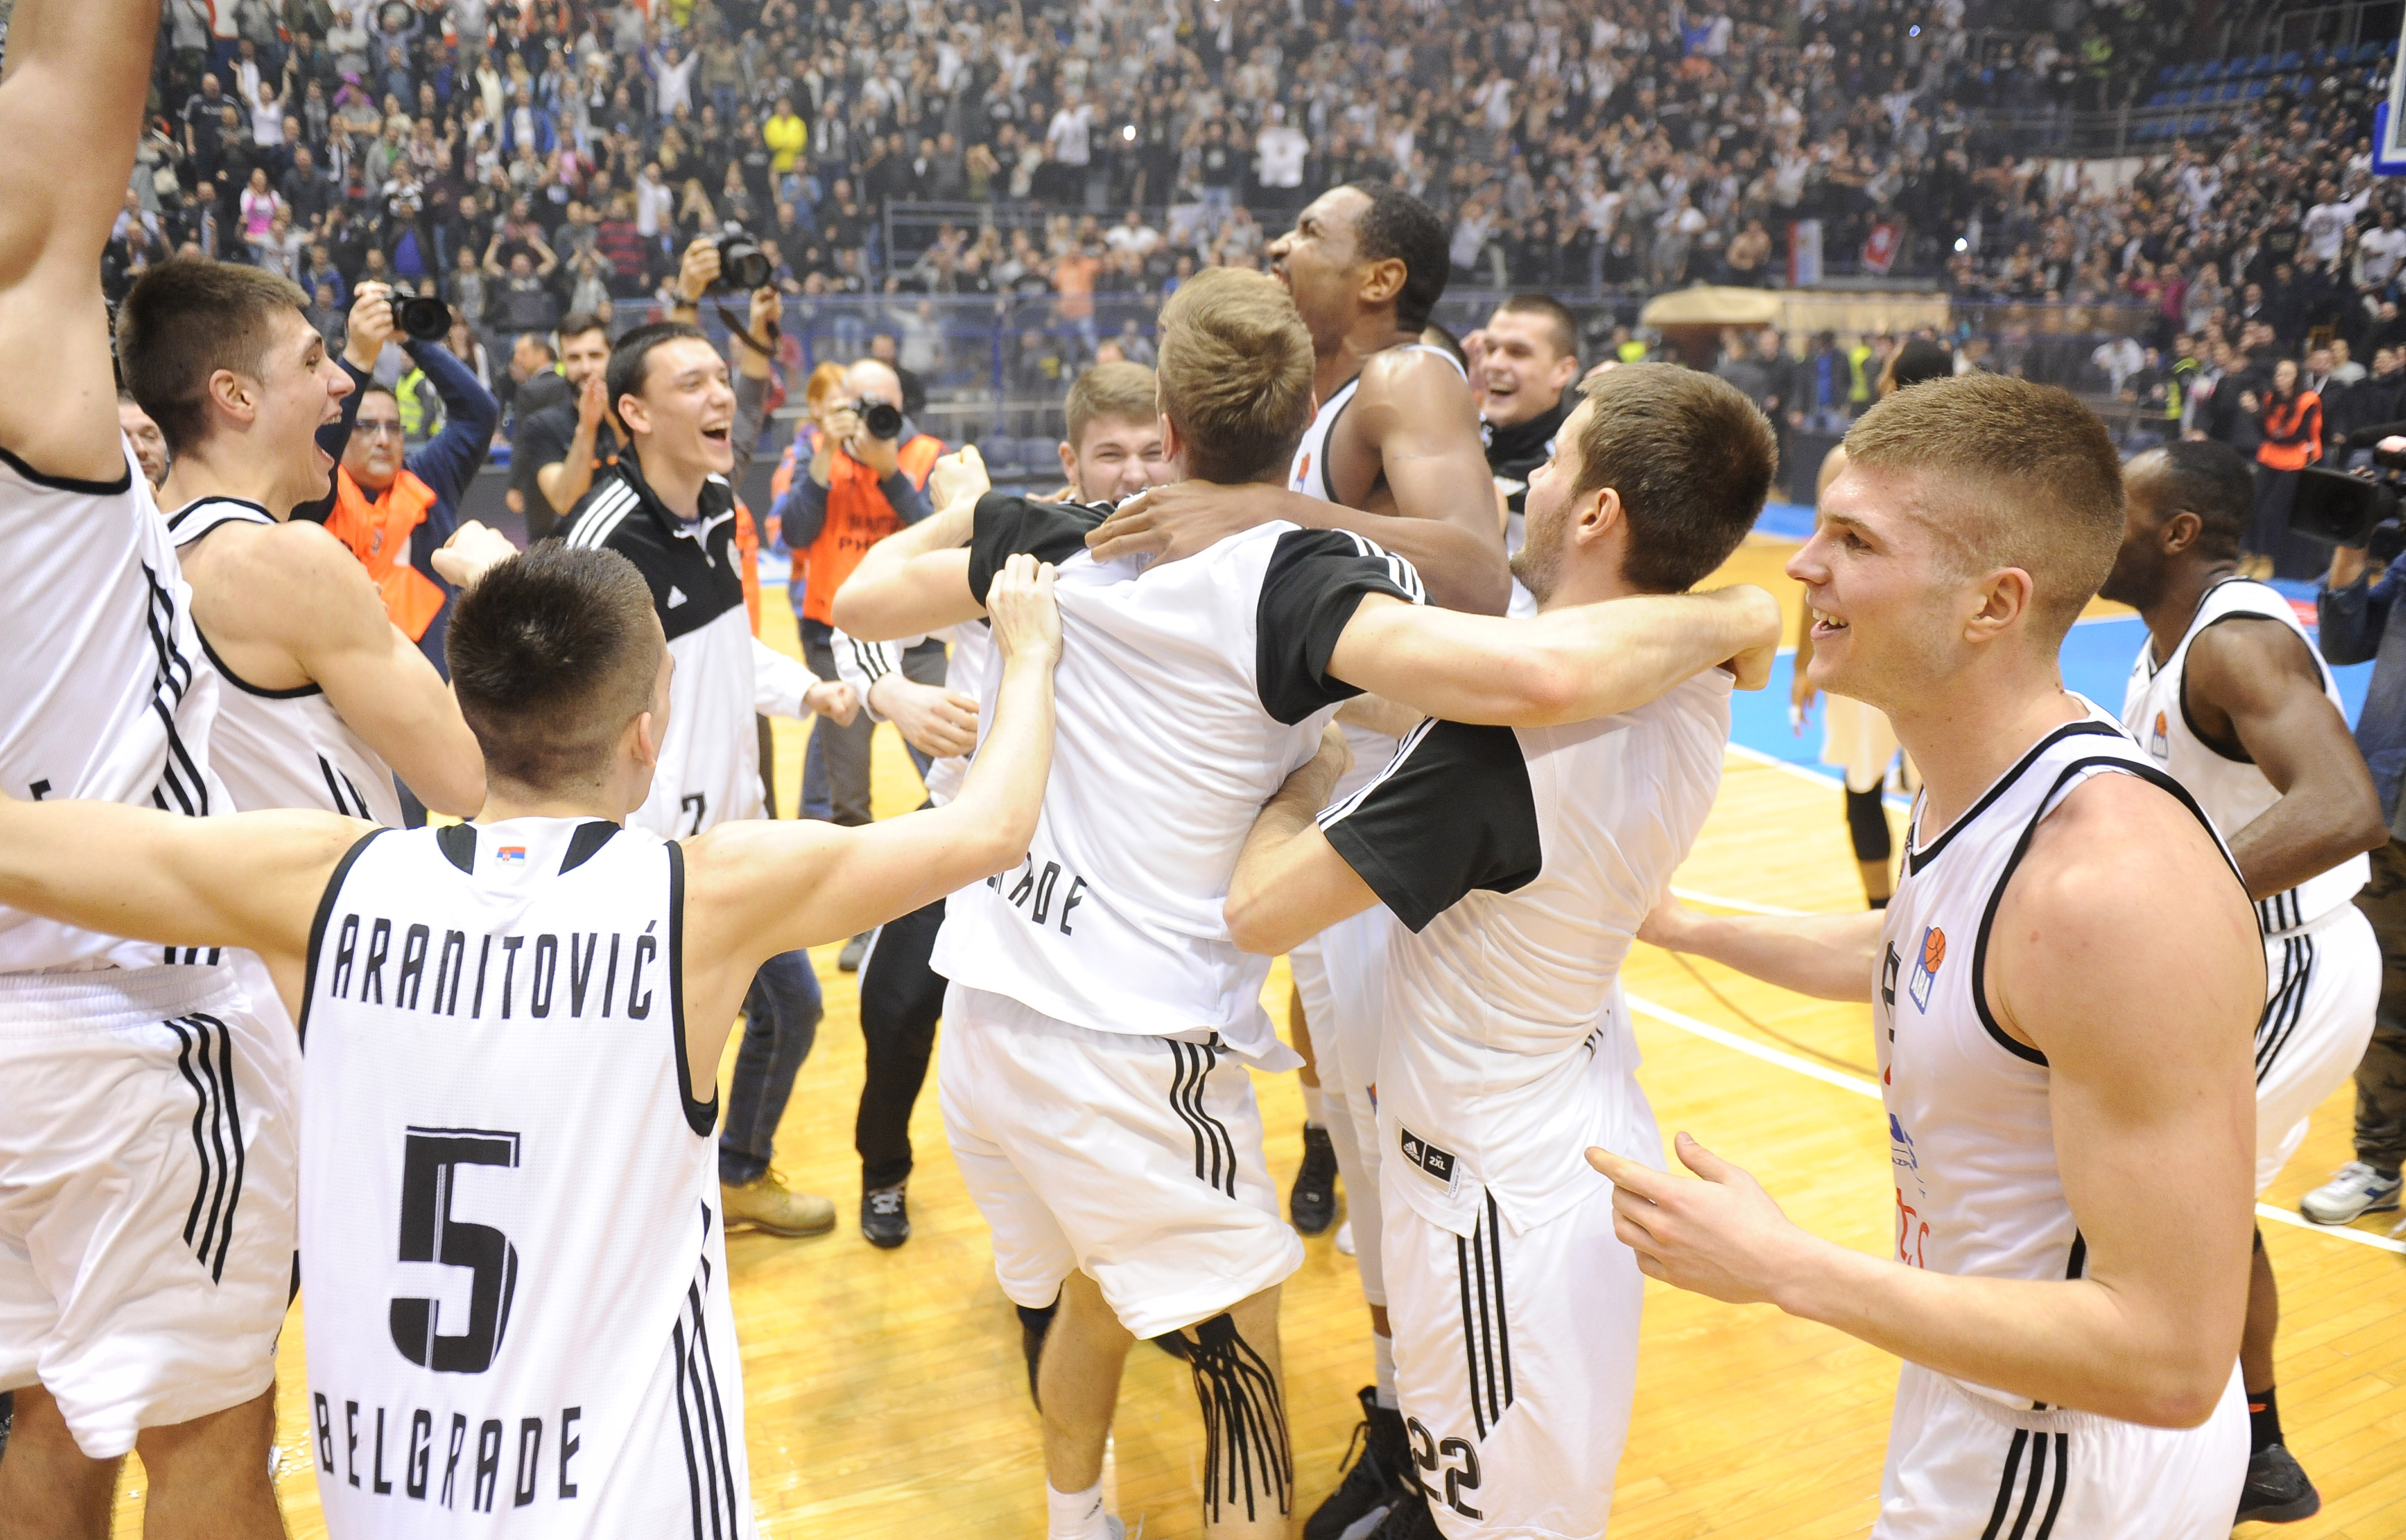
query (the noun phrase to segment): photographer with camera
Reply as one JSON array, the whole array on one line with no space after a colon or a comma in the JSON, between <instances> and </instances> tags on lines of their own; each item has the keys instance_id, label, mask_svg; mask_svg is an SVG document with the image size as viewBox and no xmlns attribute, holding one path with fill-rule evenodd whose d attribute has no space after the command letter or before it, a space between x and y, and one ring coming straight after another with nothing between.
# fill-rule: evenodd
<instances>
[{"instance_id":1,"label":"photographer with camera","mask_svg":"<svg viewBox=\"0 0 2406 1540\"><path fill-rule=\"evenodd\" d=\"M339 456L326 528L351 547L378 586L391 620L447 678L444 642L456 588L436 572L432 558L459 527L458 505L488 451L500 416L500 404L442 342L450 331L451 312L444 302L363 283L350 317L352 333L340 362L354 386L351 430ZM435 389L444 405L445 428L435 439L405 452L401 403L392 389L373 383L370 365L396 329L402 332L401 347Z\"/></svg>"},{"instance_id":2,"label":"photographer with camera","mask_svg":"<svg viewBox=\"0 0 2406 1540\"><path fill-rule=\"evenodd\" d=\"M813 445L805 474L798 476L776 510L786 544L796 552L795 583L789 587L811 667L828 677L835 673L829 602L870 545L927 516L927 479L945 445L919 430L901 410L902 384L892 367L871 357L850 364L841 389L814 409ZM870 743L873 726L865 720L843 729L823 721L814 728L805 762L804 812L846 827L870 823ZM927 657L905 656L905 672L926 684L941 683L943 661L939 643ZM844 950L856 962L859 943Z\"/></svg>"},{"instance_id":3,"label":"photographer with camera","mask_svg":"<svg viewBox=\"0 0 2406 1540\"><path fill-rule=\"evenodd\" d=\"M2399 796L2406 772L2406 628L2389 625L2397 599L2406 592L2406 537L2398 521L2399 497L2389 484L2406 464L2406 421L2361 428L2348 437L2348 448L2373 447L2374 470L2351 478L2357 489L2316 477L2302 487L2292 527L2335 542L2328 580L2318 598L2320 651L2333 666L2372 661L2373 671L2354 734L2388 820L2389 841L2371 852L2371 877L2356 901L2371 924L2382 952L2381 991L2372 1038L2356 1070L2355 1158L2300 1201L2301 1212L2317 1222L2336 1224L2400 1207L2401 1166L2406 1166L2406 806Z\"/></svg>"}]
</instances>

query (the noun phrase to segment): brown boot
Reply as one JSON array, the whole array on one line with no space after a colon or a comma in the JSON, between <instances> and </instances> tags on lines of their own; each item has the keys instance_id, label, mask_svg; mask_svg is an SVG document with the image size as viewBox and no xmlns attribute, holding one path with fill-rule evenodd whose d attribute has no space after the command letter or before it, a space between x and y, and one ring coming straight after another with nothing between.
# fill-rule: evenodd
<instances>
[{"instance_id":1,"label":"brown boot","mask_svg":"<svg viewBox=\"0 0 2406 1540\"><path fill-rule=\"evenodd\" d=\"M789 1192L779 1172L771 1169L754 1180L739 1186L721 1182L724 1220L728 1227L746 1226L779 1236L814 1236L828 1232L835 1224L835 1208L829 1197Z\"/></svg>"}]
</instances>

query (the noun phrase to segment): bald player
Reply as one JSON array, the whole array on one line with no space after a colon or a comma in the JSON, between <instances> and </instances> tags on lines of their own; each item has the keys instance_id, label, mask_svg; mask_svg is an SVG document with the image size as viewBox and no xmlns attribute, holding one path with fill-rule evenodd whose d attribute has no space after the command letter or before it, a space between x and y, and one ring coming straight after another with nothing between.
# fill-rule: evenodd
<instances>
[{"instance_id":1,"label":"bald player","mask_svg":"<svg viewBox=\"0 0 2406 1540\"><path fill-rule=\"evenodd\" d=\"M1313 341L1316 413L1295 455L1285 486L1229 490L1174 485L1140 497L1088 537L1097 559L1147 551L1168 560L1270 518L1355 530L1413 561L1434 603L1488 614L1503 613L1511 589L1477 400L1457 353L1424 337L1449 273L1445 223L1421 201L1387 183L1340 185L1314 200L1269 249L1274 276L1286 287ZM1361 1391L1366 1455L1305 1527L1306 1540L1332 1540L1409 1489L1410 1464L1397 1398L1381 1257L1375 1090L1387 955L1394 922L1386 908L1376 906L1334 924L1292 952L1299 1019L1308 1024L1320 1086L1318 1098L1348 1197L1350 1226L1372 1324L1374 1383ZM1342 803L1387 765L1418 717L1376 700L1353 700L1339 713L1353 766L1335 785L1331 803Z\"/></svg>"}]
</instances>

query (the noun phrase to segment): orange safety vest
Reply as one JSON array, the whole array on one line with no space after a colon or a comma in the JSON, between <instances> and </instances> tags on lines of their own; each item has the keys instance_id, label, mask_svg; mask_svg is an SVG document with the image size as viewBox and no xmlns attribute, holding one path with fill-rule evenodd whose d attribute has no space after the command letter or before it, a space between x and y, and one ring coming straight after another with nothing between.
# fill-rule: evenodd
<instances>
[{"instance_id":1,"label":"orange safety vest","mask_svg":"<svg viewBox=\"0 0 2406 1540\"><path fill-rule=\"evenodd\" d=\"M2266 437L2257 453L2258 462L2274 471L2300 471L2317 460L2321 453L2322 417L2319 397L2314 391L2300 389L2286 406L2276 399L2266 401L2260 422Z\"/></svg>"},{"instance_id":2,"label":"orange safety vest","mask_svg":"<svg viewBox=\"0 0 2406 1540\"><path fill-rule=\"evenodd\" d=\"M831 624L831 599L870 546L901 528L900 521L884 497L873 471L844 455L832 457L825 523L812 545L795 553L791 581L804 584L803 618ZM899 469L922 488L944 445L935 435L923 433L899 446ZM807 474L806 463L798 448L795 475Z\"/></svg>"},{"instance_id":3,"label":"orange safety vest","mask_svg":"<svg viewBox=\"0 0 2406 1540\"><path fill-rule=\"evenodd\" d=\"M739 498L735 504L736 520L734 544L742 579L743 596L753 634L757 637L760 628L760 594L757 568L757 557L760 544L759 531L748 508Z\"/></svg>"},{"instance_id":4,"label":"orange safety vest","mask_svg":"<svg viewBox=\"0 0 2406 1540\"><path fill-rule=\"evenodd\" d=\"M432 488L404 468L379 502L372 502L346 468L336 468L336 501L325 527L351 547L380 590L390 620L415 643L421 639L447 599L445 590L415 567L410 560L411 539L437 498Z\"/></svg>"}]
</instances>

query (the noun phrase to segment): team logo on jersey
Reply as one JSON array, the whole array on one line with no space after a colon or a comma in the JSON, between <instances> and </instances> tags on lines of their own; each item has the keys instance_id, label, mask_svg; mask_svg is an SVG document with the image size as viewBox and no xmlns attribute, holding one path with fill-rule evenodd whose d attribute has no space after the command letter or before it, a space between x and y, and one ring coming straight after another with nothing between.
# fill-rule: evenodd
<instances>
[{"instance_id":1,"label":"team logo on jersey","mask_svg":"<svg viewBox=\"0 0 2406 1540\"><path fill-rule=\"evenodd\" d=\"M1892 1111L1889 1116L1892 1165L1901 1172L1918 1173L1918 1166L1917 1151L1912 1137L1902 1126L1900 1120Z\"/></svg>"},{"instance_id":2,"label":"team logo on jersey","mask_svg":"<svg viewBox=\"0 0 2406 1540\"><path fill-rule=\"evenodd\" d=\"M2156 714L2147 745L2151 756L2160 759L2168 759L2169 755L2167 713L2159 710Z\"/></svg>"},{"instance_id":3,"label":"team logo on jersey","mask_svg":"<svg viewBox=\"0 0 2406 1540\"><path fill-rule=\"evenodd\" d=\"M1298 492L1308 490L1312 454L1307 449L1299 457L1290 484L1291 489Z\"/></svg>"},{"instance_id":4,"label":"team logo on jersey","mask_svg":"<svg viewBox=\"0 0 2406 1540\"><path fill-rule=\"evenodd\" d=\"M526 857L526 851L524 846L501 846L496 851L496 860L502 863L522 864Z\"/></svg>"},{"instance_id":5,"label":"team logo on jersey","mask_svg":"<svg viewBox=\"0 0 2406 1540\"><path fill-rule=\"evenodd\" d=\"M1926 928L1909 986L1909 995L1918 1010L1926 1013L1936 973L1943 963L1946 949L1946 940L1941 927L1933 925Z\"/></svg>"},{"instance_id":6,"label":"team logo on jersey","mask_svg":"<svg viewBox=\"0 0 2406 1540\"><path fill-rule=\"evenodd\" d=\"M380 554L385 537L385 531L380 525L371 532L370 556Z\"/></svg>"},{"instance_id":7,"label":"team logo on jersey","mask_svg":"<svg viewBox=\"0 0 2406 1540\"><path fill-rule=\"evenodd\" d=\"M688 600L679 586L672 585L666 599L666 607L671 608L680 607Z\"/></svg>"}]
</instances>

